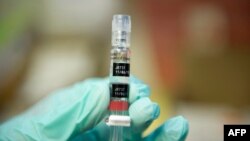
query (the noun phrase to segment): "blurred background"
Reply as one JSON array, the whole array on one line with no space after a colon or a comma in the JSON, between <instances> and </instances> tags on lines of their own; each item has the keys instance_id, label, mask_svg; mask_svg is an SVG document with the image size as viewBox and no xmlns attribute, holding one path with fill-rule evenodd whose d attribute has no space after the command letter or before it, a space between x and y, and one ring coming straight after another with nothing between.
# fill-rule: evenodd
<instances>
[{"instance_id":1,"label":"blurred background","mask_svg":"<svg viewBox=\"0 0 250 141\"><path fill-rule=\"evenodd\" d=\"M107 0L42 0L38 1L30 0L0 0L0 119L1 123L20 113L53 91L90 77L106 77L109 73L109 54L111 47L111 22L113 14L128 14L132 16L132 37L131 41L132 59L132 74L141 79L151 87L152 93L151 98L161 106L161 115L145 133L147 134L171 116L182 115L190 121L190 130L187 141L223 141L223 124L250 124L250 5L249 0L240 0L236 1L230 0L164 0L160 1L146 0L129 1Z\"/></svg>"}]
</instances>

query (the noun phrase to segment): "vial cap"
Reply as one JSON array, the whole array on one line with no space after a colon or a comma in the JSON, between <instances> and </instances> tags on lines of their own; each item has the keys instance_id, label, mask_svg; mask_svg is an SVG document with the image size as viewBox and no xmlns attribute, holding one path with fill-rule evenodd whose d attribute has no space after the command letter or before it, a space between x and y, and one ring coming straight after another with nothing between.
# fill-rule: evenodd
<instances>
[{"instance_id":1,"label":"vial cap","mask_svg":"<svg viewBox=\"0 0 250 141\"><path fill-rule=\"evenodd\" d=\"M131 20L129 15L115 15L113 16L112 25L112 31L122 31L131 32Z\"/></svg>"}]
</instances>

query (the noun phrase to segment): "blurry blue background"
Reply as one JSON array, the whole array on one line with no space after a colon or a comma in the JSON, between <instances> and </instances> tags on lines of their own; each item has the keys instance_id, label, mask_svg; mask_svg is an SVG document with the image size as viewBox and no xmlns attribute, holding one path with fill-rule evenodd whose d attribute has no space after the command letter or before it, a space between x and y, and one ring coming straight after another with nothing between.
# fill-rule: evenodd
<instances>
[{"instance_id":1,"label":"blurry blue background","mask_svg":"<svg viewBox=\"0 0 250 141\"><path fill-rule=\"evenodd\" d=\"M131 41L132 59L132 73L150 85L152 90L152 99L161 105L161 115L145 133L147 134L171 116L181 114L190 121L190 131L187 141L218 141L223 140L223 125L233 123L250 123L250 31L249 4L248 0L233 1L219 0L194 0L186 1L182 0L176 1L168 0L156 1L148 0L128 1L106 0L99 1L95 0L90 1L84 0L0 0L0 121L3 122L28 108L39 100L55 90L85 79L91 77L106 77L109 73L109 52L111 48L111 22L113 14L128 14L132 16L132 37Z\"/></svg>"}]
</instances>

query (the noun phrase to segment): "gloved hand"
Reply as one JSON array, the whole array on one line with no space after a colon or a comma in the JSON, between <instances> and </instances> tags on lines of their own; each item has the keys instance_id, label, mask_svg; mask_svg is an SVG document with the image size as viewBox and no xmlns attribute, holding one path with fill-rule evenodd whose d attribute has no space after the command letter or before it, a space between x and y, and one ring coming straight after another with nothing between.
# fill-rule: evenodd
<instances>
[{"instance_id":1,"label":"gloved hand","mask_svg":"<svg viewBox=\"0 0 250 141\"><path fill-rule=\"evenodd\" d=\"M109 127L102 121L108 112L109 98L109 94L108 79L90 79L62 90L53 93L24 113L8 121L0 126L0 140L17 141L63 141L67 140L80 141L108 141L109 131ZM143 131L150 125L152 121L158 117L160 112L158 104L152 102L148 97L150 92L148 86L144 84L132 76L130 79L130 95L129 100L130 104L129 113L132 120L131 127L124 129L128 136L124 137L126 141L183 141L187 135L188 129L188 122L181 116L173 118L166 122L147 137L141 137Z\"/></svg>"}]
</instances>

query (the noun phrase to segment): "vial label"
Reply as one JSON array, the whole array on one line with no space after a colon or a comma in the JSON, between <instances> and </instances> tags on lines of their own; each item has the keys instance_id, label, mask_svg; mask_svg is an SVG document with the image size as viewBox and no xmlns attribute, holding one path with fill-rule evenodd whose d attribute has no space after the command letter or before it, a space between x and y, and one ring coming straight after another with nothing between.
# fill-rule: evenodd
<instances>
[{"instance_id":1,"label":"vial label","mask_svg":"<svg viewBox=\"0 0 250 141\"><path fill-rule=\"evenodd\" d=\"M129 77L130 71L129 73L130 68L130 64L126 63L113 63L113 76L124 76Z\"/></svg>"},{"instance_id":2,"label":"vial label","mask_svg":"<svg viewBox=\"0 0 250 141\"><path fill-rule=\"evenodd\" d=\"M127 84L111 84L111 97L118 98L126 98L128 97L129 89L129 85Z\"/></svg>"}]
</instances>

